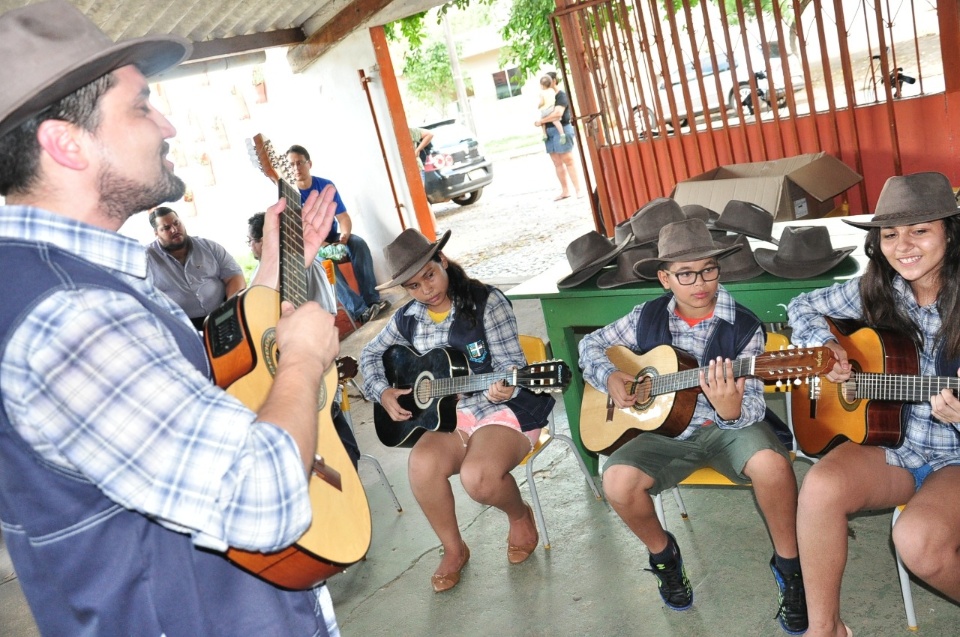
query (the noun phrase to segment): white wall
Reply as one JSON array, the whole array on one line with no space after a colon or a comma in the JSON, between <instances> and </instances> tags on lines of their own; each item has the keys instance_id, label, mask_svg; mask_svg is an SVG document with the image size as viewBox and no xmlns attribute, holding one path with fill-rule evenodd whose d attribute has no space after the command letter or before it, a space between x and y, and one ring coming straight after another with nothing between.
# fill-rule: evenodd
<instances>
[{"instance_id":1,"label":"white wall","mask_svg":"<svg viewBox=\"0 0 960 637\"><path fill-rule=\"evenodd\" d=\"M154 88L154 102L165 111L178 130L171 155L187 161L175 169L195 195L194 207L182 200L169 205L182 216L190 234L215 239L237 257L246 253L246 220L276 201L276 188L252 163L244 141L259 132L271 140L279 155L293 143L307 147L313 161L312 173L335 181L358 234L368 240L381 279L382 250L401 230L368 102L359 79L358 69L374 67L375 59L368 31L362 29L345 40L299 75L291 73L284 48L268 50L264 70L268 101L257 105L251 66L167 81ZM403 197L409 198L399 170L399 157L379 80L370 83L395 182ZM154 239L145 215L137 215L121 231L146 243ZM203 153L210 159L209 168L197 161ZM242 120L241 95L250 116ZM216 184L208 183L211 167Z\"/></svg>"}]
</instances>

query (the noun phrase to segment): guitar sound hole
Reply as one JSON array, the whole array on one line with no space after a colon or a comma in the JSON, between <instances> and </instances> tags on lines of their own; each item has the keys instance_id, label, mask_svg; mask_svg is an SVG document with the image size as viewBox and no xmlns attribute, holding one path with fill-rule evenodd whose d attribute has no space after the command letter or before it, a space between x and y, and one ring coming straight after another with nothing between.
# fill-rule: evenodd
<instances>
[{"instance_id":1,"label":"guitar sound hole","mask_svg":"<svg viewBox=\"0 0 960 637\"><path fill-rule=\"evenodd\" d=\"M633 392L637 396L637 400L634 406L635 409L641 409L648 403L651 398L652 378L645 376L640 378Z\"/></svg>"},{"instance_id":2,"label":"guitar sound hole","mask_svg":"<svg viewBox=\"0 0 960 637\"><path fill-rule=\"evenodd\" d=\"M418 383L416 390L416 396L418 404L425 404L429 402L432 388L432 380L428 378Z\"/></svg>"}]
</instances>

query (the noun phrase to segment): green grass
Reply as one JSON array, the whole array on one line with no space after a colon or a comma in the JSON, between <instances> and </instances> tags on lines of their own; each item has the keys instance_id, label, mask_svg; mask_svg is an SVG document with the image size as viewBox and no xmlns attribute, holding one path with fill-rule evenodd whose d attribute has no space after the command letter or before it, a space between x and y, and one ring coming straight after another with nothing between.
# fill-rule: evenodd
<instances>
[{"instance_id":1,"label":"green grass","mask_svg":"<svg viewBox=\"0 0 960 637\"><path fill-rule=\"evenodd\" d=\"M483 144L484 151L492 154L497 153L501 153L538 144L542 144L542 133L535 132L529 135L524 135L512 136L490 141Z\"/></svg>"}]
</instances>

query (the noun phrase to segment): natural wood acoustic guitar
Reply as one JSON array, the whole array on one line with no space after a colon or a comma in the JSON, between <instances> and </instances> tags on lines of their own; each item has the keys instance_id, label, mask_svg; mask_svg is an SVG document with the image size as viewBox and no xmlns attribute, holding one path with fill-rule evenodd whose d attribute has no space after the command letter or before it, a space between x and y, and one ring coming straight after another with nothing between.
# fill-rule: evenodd
<instances>
[{"instance_id":1,"label":"natural wood acoustic guitar","mask_svg":"<svg viewBox=\"0 0 960 637\"><path fill-rule=\"evenodd\" d=\"M633 377L627 386L628 393L638 395L637 403L627 408L617 408L608 394L586 383L580 417L580 436L584 447L593 452L608 455L641 433L647 431L674 438L687 428L695 408L699 389L699 372L708 368L701 368L690 354L667 345L660 345L641 356L621 345L607 348L606 354L615 367ZM801 380L823 373L833 365L832 355L828 347L787 349L733 360L734 377L754 376L766 381L779 381Z\"/></svg>"},{"instance_id":2,"label":"natural wood acoustic guitar","mask_svg":"<svg viewBox=\"0 0 960 637\"><path fill-rule=\"evenodd\" d=\"M306 301L307 282L304 258L300 197L291 166L274 153L269 141L258 134L253 141L256 162L262 171L277 184L286 206L280 217L281 236L279 292L264 286L254 286L231 298L207 318L204 331L205 345L212 365L215 382L256 412L261 407L273 382L280 353L277 349L275 327L280 315L281 299L298 306ZM309 493L313 511L313 523L295 544L279 552L266 554L231 548L227 553L228 558L243 568L281 587L300 590L312 587L363 558L370 546L372 526L369 506L359 477L334 427L330 409L336 394L339 370L332 365L324 376L317 402L318 436L317 449L309 486ZM278 176L278 165L287 179Z\"/></svg>"},{"instance_id":3,"label":"natural wood acoustic guitar","mask_svg":"<svg viewBox=\"0 0 960 637\"><path fill-rule=\"evenodd\" d=\"M860 444L898 447L903 443L907 403L929 402L931 396L948 387L956 393L960 385L959 377L919 376L919 353L915 344L908 338L893 331L866 327L855 321L827 319L832 333L846 352L853 371L849 380L835 384L822 378L796 389L792 399L794 428L798 444L807 455L822 455L845 440Z\"/></svg>"}]
</instances>

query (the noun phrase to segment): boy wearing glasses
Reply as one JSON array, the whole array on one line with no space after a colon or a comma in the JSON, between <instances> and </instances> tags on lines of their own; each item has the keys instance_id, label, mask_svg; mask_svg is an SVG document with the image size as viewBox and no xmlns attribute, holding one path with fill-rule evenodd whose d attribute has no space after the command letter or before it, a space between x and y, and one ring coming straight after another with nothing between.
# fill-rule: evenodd
<instances>
[{"instance_id":1,"label":"boy wearing glasses","mask_svg":"<svg viewBox=\"0 0 960 637\"><path fill-rule=\"evenodd\" d=\"M667 606L677 611L691 608L694 596L675 537L660 526L651 496L672 487L698 469L710 466L740 485L752 482L759 507L765 519L776 551L770 563L778 588L778 620L788 634L803 634L808 624L796 535L797 485L788 452L766 422L762 382L755 378L733 378L733 359L762 355L766 338L761 320L731 297L718 281L724 257L739 249L738 245L722 249L713 243L708 228L701 219L689 219L665 225L659 233L658 257L642 260L634 267L646 272L646 266L657 265L657 278L668 294L635 307L627 316L586 336L578 346L584 380L608 394L617 408L628 409L638 401L634 376L615 368L606 354L608 348L620 344L641 355L664 343L693 356L702 369L695 409L686 429L673 438L646 431L615 450L604 467L603 484L607 500L635 535L649 548L650 570L657 578L660 595Z\"/></svg>"}]
</instances>

